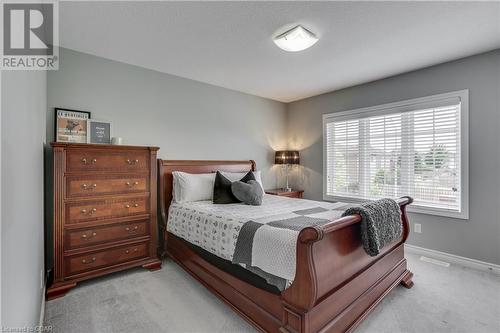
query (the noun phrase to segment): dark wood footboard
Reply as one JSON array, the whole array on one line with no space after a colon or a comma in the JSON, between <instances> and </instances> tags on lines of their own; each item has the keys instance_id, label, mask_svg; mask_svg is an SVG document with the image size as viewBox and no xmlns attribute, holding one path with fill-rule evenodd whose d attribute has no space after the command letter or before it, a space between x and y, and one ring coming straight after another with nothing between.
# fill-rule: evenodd
<instances>
[{"instance_id":1,"label":"dark wood footboard","mask_svg":"<svg viewBox=\"0 0 500 333\"><path fill-rule=\"evenodd\" d=\"M306 228L300 232L297 250L297 264L295 280L291 286L282 293L285 315L282 331L297 332L341 332L353 330L383 297L393 288L402 281L409 287L412 274L408 271L404 254L404 243L410 231L405 207L412 202L411 198L401 198L399 201L402 213L403 235L400 239L384 247L378 256L372 258L364 251L361 239L360 223L361 219L359 215L349 216L331 222L323 226Z\"/></svg>"},{"instance_id":2,"label":"dark wood footboard","mask_svg":"<svg viewBox=\"0 0 500 333\"><path fill-rule=\"evenodd\" d=\"M356 215L342 218L319 227L310 227L300 231L297 252L296 275L291 286L279 295L258 288L237 278L209 263L192 250L185 241L163 230L166 243L166 253L183 268L259 330L265 332L295 332L299 333L320 332L352 332L383 298L400 283L409 289L413 284L411 280L412 274L407 268L404 256L404 243L410 231L405 207L412 202L412 198L401 198L399 202L402 214L403 233L402 238L383 248L378 256L374 257L367 255L362 246L360 228L360 217ZM251 161L236 162L232 161L165 161L159 160L160 180L160 205L164 228L171 199L171 172L175 170L199 173L211 170L226 170L236 172L255 170L255 163Z\"/></svg>"}]
</instances>

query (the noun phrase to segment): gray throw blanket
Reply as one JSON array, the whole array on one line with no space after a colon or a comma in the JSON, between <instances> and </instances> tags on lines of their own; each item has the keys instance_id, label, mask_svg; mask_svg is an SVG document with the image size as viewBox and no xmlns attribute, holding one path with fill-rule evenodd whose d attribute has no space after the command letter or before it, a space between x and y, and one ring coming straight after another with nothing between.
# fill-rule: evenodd
<instances>
[{"instance_id":1,"label":"gray throw blanket","mask_svg":"<svg viewBox=\"0 0 500 333\"><path fill-rule=\"evenodd\" d=\"M401 237L402 231L402 226L400 212L400 206L395 200L386 198L361 204L362 205L349 208L341 215L344 216L358 214L362 217L361 226L361 233L364 250L371 256L376 256L384 246Z\"/></svg>"}]
</instances>

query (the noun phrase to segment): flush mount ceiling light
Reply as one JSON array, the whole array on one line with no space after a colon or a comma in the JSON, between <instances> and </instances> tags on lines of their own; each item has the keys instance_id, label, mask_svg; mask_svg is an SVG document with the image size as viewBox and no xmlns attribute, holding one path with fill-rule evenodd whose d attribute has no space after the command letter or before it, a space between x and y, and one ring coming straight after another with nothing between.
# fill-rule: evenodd
<instances>
[{"instance_id":1,"label":"flush mount ceiling light","mask_svg":"<svg viewBox=\"0 0 500 333\"><path fill-rule=\"evenodd\" d=\"M310 47L316 43L318 39L314 34L300 25L299 25L281 34L274 38L274 43L280 48L286 51L293 52L301 51L306 49Z\"/></svg>"}]
</instances>

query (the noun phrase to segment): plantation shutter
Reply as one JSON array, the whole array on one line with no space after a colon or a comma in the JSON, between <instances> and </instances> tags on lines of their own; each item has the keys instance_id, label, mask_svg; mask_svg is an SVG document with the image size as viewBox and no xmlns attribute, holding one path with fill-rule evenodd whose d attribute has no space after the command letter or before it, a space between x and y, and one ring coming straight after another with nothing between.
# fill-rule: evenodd
<instances>
[{"instance_id":1,"label":"plantation shutter","mask_svg":"<svg viewBox=\"0 0 500 333\"><path fill-rule=\"evenodd\" d=\"M333 114L325 120L325 168L326 176L325 195L333 197L348 197L364 199L375 199L385 197L395 198L408 195L415 199L414 205L460 212L462 191L461 180L461 144L460 125L461 102L459 98L448 98L442 100L412 105L403 105L396 108L375 110L371 112L344 114L338 117Z\"/></svg>"}]
</instances>

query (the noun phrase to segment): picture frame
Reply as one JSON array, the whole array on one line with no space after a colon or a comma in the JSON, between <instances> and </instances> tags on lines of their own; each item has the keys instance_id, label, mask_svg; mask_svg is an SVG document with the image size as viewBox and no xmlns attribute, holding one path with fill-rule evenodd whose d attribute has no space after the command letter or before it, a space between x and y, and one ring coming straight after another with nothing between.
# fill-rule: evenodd
<instances>
[{"instance_id":1,"label":"picture frame","mask_svg":"<svg viewBox=\"0 0 500 333\"><path fill-rule=\"evenodd\" d=\"M96 144L111 144L112 133L111 132L112 127L111 126L111 122L103 120L91 119L87 122L87 143Z\"/></svg>"},{"instance_id":2,"label":"picture frame","mask_svg":"<svg viewBox=\"0 0 500 333\"><path fill-rule=\"evenodd\" d=\"M56 142L81 143L87 143L88 122L91 118L91 113L92 112L61 108L55 108L54 131L54 137Z\"/></svg>"}]
</instances>

